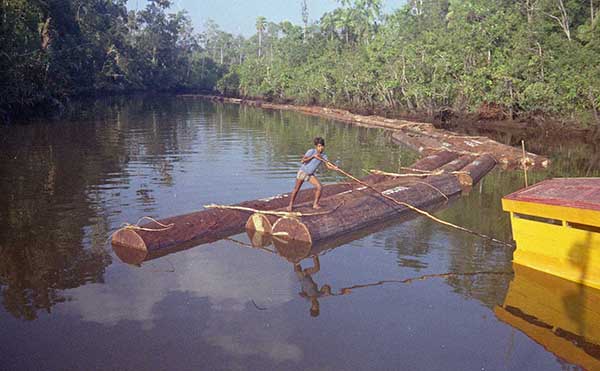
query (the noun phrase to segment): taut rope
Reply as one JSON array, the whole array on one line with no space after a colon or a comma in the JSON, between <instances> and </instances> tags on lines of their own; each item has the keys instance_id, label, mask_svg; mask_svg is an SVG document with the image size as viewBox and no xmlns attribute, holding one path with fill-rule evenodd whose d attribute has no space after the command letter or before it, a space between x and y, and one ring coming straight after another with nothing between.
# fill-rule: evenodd
<instances>
[{"instance_id":1,"label":"taut rope","mask_svg":"<svg viewBox=\"0 0 600 371\"><path fill-rule=\"evenodd\" d=\"M391 201L397 205L404 206L437 222L444 225L484 238L503 245L512 247L512 245L503 241L494 238L481 233L470 230L470 229L453 224L440 219L429 213L405 202L397 200L391 197L380 192L372 186L360 180L338 167L334 164L327 160L320 158L322 162L323 161L329 164L333 169L337 171L358 183L374 191L378 194L386 199Z\"/></svg>"}]
</instances>

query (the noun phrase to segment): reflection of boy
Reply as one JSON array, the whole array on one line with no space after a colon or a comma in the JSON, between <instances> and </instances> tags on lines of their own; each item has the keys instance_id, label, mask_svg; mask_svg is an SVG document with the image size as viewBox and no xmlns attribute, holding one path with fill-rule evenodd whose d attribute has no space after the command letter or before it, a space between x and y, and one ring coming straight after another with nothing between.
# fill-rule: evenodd
<instances>
[{"instance_id":1,"label":"reflection of boy","mask_svg":"<svg viewBox=\"0 0 600 371\"><path fill-rule=\"evenodd\" d=\"M315 175L314 175L323 161L329 169L335 169L335 166L331 165L328 161L327 155L324 153L325 143L324 139L318 136L314 141L315 148L309 149L303 157L301 161L302 165L297 173L295 186L291 195L290 203L287 209L288 211L292 211L295 198L305 180L309 182L316 188L315 198L313 204L313 208L318 209L320 208L319 201L321 194L322 185Z\"/></svg>"},{"instance_id":2,"label":"reflection of boy","mask_svg":"<svg viewBox=\"0 0 600 371\"><path fill-rule=\"evenodd\" d=\"M320 269L320 265L318 257L314 255L313 260L314 266L303 270L300 264L295 264L294 269L301 283L302 292L299 293L300 296L309 299L311 302L310 314L314 317L318 316L320 312L318 298L331 295L331 287L328 285L323 285L319 291L317 284L312 279L311 275L318 272Z\"/></svg>"}]
</instances>

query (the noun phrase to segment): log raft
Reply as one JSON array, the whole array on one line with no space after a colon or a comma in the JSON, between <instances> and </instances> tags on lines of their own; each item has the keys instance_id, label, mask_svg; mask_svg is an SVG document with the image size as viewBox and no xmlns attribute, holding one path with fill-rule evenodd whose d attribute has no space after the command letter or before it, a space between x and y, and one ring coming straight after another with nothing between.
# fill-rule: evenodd
<instances>
[{"instance_id":1,"label":"log raft","mask_svg":"<svg viewBox=\"0 0 600 371\"><path fill-rule=\"evenodd\" d=\"M294 218L279 218L262 214L254 214L247 220L246 229L308 244L329 240L339 236L354 232L387 219L414 213L409 207L401 206L384 198L373 190L362 188L348 193L344 193L333 196L327 199L327 207L331 208L331 212L318 216ZM405 180L405 185L398 185L392 181L380 183L375 186L376 190L398 201L403 202L423 210L438 206L447 201L450 197L458 195L464 190L464 182L470 186L480 180L496 163L492 156L481 156L463 167L458 174L449 173L438 175L432 175L418 181ZM469 157L459 157L454 164L445 166L450 171L454 171L459 166L467 161Z\"/></svg>"},{"instance_id":2,"label":"log raft","mask_svg":"<svg viewBox=\"0 0 600 371\"><path fill-rule=\"evenodd\" d=\"M311 244L320 241L328 240L369 226L390 218L407 213L413 213L410 209L396 204L381 197L372 190L366 189L347 194L338 195L329 198L326 207L332 208L343 202L343 205L326 214L312 217L288 218L279 218L273 223L272 218L261 214L253 214L248 221L247 228L292 240L304 242ZM377 186L377 190L399 201L405 202L421 209L425 209L447 201L450 197L460 194L462 190L461 186L456 176L449 174L442 174L425 178L409 186L400 186L393 183L387 182L385 187L381 184Z\"/></svg>"},{"instance_id":3,"label":"log raft","mask_svg":"<svg viewBox=\"0 0 600 371\"><path fill-rule=\"evenodd\" d=\"M137 264L169 253L183 250L200 244L212 242L223 238L243 232L250 213L244 211L227 209L208 209L159 220L159 224L152 222L136 227L119 229L112 237L113 248L119 257L126 262L133 262ZM412 165L411 169L426 171L433 171L457 158L457 154L447 151L439 151L421 159ZM289 193L262 199L243 202L235 205L260 210L274 210L283 208L289 204ZM323 186L322 197L323 202L334 195L355 190L359 187L351 183L336 183ZM299 191L296 201L298 205L314 200L314 189L308 189ZM371 174L361 179L365 182L372 185L387 182L393 179L387 176ZM403 178L394 181L396 185L409 182L411 178ZM160 225L172 226L166 229Z\"/></svg>"}]
</instances>

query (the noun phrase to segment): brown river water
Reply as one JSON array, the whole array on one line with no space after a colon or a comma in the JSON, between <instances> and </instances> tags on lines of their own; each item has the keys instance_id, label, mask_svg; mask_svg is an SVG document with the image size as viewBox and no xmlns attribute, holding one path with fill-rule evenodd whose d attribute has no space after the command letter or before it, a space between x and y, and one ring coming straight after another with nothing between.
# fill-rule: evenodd
<instances>
[{"instance_id":1,"label":"brown river water","mask_svg":"<svg viewBox=\"0 0 600 371\"><path fill-rule=\"evenodd\" d=\"M116 256L107 240L113 231L144 216L162 218L198 210L206 203L234 203L291 191L300 158L316 135L325 137L328 157L347 171L363 177L365 168L395 171L416 161L418 154L393 144L384 130L362 128L292 112L272 111L170 96L88 101L68 118L0 128L0 370L114 369L119 370L375 370L420 369L435 370L570 369L600 364L600 339L585 332L566 337L551 329L562 325L549 323L507 301L516 279L511 261L513 250L435 223L423 217L393 221L336 241L295 265L272 249L252 249L245 233L150 260L138 266L126 264ZM523 172L494 170L468 194L435 215L449 221L505 241L512 240L508 215L501 210L500 197L523 187ZM529 175L530 182L556 176L600 176L599 144L545 143L542 136L530 138L533 148L550 156L555 163L547 170ZM564 314L584 330L594 325L586 315L571 312ZM322 170L320 177L323 182L343 181L339 174ZM571 344L566 355L546 341ZM517 319L511 321L497 313L508 306ZM542 339L529 328L547 331ZM566 295L555 299L566 304ZM525 320L533 326L518 326Z\"/></svg>"}]
</instances>

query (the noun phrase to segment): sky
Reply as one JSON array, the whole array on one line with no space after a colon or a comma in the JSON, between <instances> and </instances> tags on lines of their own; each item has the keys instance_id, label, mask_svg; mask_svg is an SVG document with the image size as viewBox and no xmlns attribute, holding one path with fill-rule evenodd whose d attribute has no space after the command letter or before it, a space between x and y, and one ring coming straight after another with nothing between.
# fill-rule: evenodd
<instances>
[{"instance_id":1,"label":"sky","mask_svg":"<svg viewBox=\"0 0 600 371\"><path fill-rule=\"evenodd\" d=\"M209 19L214 20L224 31L234 34L241 34L247 37L255 34L255 21L258 16L266 17L267 21L278 22L288 20L295 24L301 24L300 0L173 0L172 11L187 10L192 20L195 31L202 32L204 23ZM307 0L310 23L318 20L322 14L339 6L336 0ZM385 7L384 12L390 13L404 4L406 0L384 0ZM141 9L146 5L146 0L128 0L128 9Z\"/></svg>"}]
</instances>

